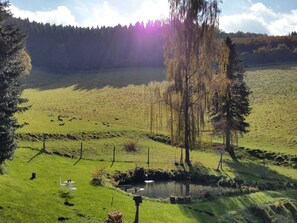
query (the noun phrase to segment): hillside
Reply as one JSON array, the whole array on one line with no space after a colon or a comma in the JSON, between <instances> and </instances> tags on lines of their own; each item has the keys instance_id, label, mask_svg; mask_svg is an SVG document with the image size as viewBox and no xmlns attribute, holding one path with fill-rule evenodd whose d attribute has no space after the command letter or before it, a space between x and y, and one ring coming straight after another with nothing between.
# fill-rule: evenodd
<instances>
[{"instance_id":1,"label":"hillside","mask_svg":"<svg viewBox=\"0 0 297 223\"><path fill-rule=\"evenodd\" d=\"M66 132L101 131L134 130L148 131L148 112L150 81L164 81L164 70L157 68L140 68L130 69L117 69L99 72L83 73L76 73L69 75L50 73L37 69L28 77L27 88L23 95L29 98L32 109L20 116L20 123L27 122L30 123L19 131L24 133L29 132L45 133ZM251 102L252 112L248 119L251 125L250 132L239 141L240 145L279 152L281 150L291 154L296 154L296 141L297 130L295 125L296 121L296 82L296 67L287 66L282 67L273 67L247 71L247 82L252 91ZM69 116L64 126L59 126L58 115ZM102 122L107 122L112 124L107 128ZM77 120L67 121L74 116ZM166 127L162 131L166 133Z\"/></svg>"},{"instance_id":2,"label":"hillside","mask_svg":"<svg viewBox=\"0 0 297 223\"><path fill-rule=\"evenodd\" d=\"M143 166L148 173L175 174L186 174L181 166L176 164L180 156L180 149L151 139L146 134L149 130L146 116L147 91L151 86L161 83L149 83L154 80L162 81L164 77L163 70L148 68L110 70L98 73L75 73L70 76L54 73L49 73L35 68L28 78L24 96L30 99L31 110L18 116L21 123L26 122L26 126L18 131L19 148L16 152L13 161L7 161L2 171L6 174L0 176L0 219L4 222L55 222L59 221L74 222L103 222L110 211L117 210L123 212L125 222L134 222L135 206L131 194L112 187L110 176L118 176L122 173L127 176ZM223 186L218 189L217 182L213 190L218 190L223 194L216 195L201 188L200 197L187 204L170 204L169 198L163 199L143 198L143 202L140 206L140 218L143 222L210 223L232 221L247 222L251 219L258 223L265 219L276 221L285 218L290 222L294 222L295 214L297 176L292 161L297 158L296 145L296 108L296 67L272 67L248 71L247 82L253 92L252 101L252 113L249 119L251 126L251 132L239 141L239 145L281 153L275 160L286 157L290 154L292 159L289 165L268 159L266 165L266 176L263 176L262 159L248 155L247 150L238 150L240 163L233 162L229 157L224 155L223 172L216 171L219 154L210 148L199 151L191 151L191 157L195 176L207 183L207 179L219 179ZM59 179L70 179L75 180L76 192L63 193ZM94 186L91 182L94 176L98 178L100 169L104 171L103 186ZM137 150L133 152L126 151L124 145L132 142L136 143ZM46 137L45 144L46 152L42 152L44 132ZM36 179L30 180L31 172L37 172ZM150 150L150 165L147 164L148 147ZM243 184L239 190L234 182ZM139 80L139 72L146 78ZM116 152L112 163L114 147ZM165 128L162 132L166 134Z\"/></svg>"}]
</instances>

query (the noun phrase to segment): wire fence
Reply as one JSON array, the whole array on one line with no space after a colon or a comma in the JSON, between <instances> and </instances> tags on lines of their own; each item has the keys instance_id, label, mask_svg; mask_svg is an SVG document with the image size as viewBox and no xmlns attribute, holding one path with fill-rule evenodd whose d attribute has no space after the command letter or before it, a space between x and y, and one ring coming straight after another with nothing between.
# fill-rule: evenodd
<instances>
[{"instance_id":1,"label":"wire fence","mask_svg":"<svg viewBox=\"0 0 297 223\"><path fill-rule=\"evenodd\" d=\"M36 150L36 153L46 152L52 154L75 159L83 159L103 161L114 162L127 162L144 165L156 165L158 166L164 164L169 165L173 165L177 162L179 162L181 150L167 145L166 149L162 146L150 146L146 144L142 144L136 145L135 150L126 150L125 145L126 140L89 140L85 141L65 140L48 140L44 139L41 141L19 141L17 145L21 148L27 148L32 150Z\"/></svg>"}]
</instances>

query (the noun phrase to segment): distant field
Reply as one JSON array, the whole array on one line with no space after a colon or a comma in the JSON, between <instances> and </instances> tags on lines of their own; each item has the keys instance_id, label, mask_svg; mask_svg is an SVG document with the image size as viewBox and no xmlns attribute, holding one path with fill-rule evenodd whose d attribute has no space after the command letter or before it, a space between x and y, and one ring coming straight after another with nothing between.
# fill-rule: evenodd
<instances>
[{"instance_id":1,"label":"distant field","mask_svg":"<svg viewBox=\"0 0 297 223\"><path fill-rule=\"evenodd\" d=\"M297 67L272 67L274 68L269 68L250 71L247 74L247 83L252 91L251 102L252 111L247 120L251 124L250 132L247 136L240 140L240 143L255 148L259 148L281 152L285 152L293 154L297 154Z\"/></svg>"},{"instance_id":2,"label":"distant field","mask_svg":"<svg viewBox=\"0 0 297 223\"><path fill-rule=\"evenodd\" d=\"M27 81L26 89L24 93L24 97L29 98L32 106L31 110L19 116L21 123L26 122L30 123L18 132L38 132L42 133L65 132L100 131L108 131L136 129L147 129L148 120L145 116L148 105L148 101L147 94L149 94L147 83L148 84L152 81L160 81L164 79L165 75L163 69L159 68L151 68L135 69L131 69L110 70L102 72L92 73L79 73L71 75L61 75L50 73L37 69L33 70ZM62 115L63 121L58 121L58 115ZM109 124L104 126L102 122ZM65 123L63 126L58 125Z\"/></svg>"},{"instance_id":3,"label":"distant field","mask_svg":"<svg viewBox=\"0 0 297 223\"><path fill-rule=\"evenodd\" d=\"M27 81L27 88L23 95L29 99L33 109L19 116L20 123L29 122L27 126L18 131L22 133L70 133L93 132L122 131L148 131L148 110L150 86L157 83L149 83L155 81L159 82L165 79L164 69L160 68L128 68L89 73L81 73L66 75L51 73L38 69L33 70ZM251 101L252 113L247 119L251 125L250 132L244 138L240 139L239 144L245 146L293 154L297 154L297 67L276 67L247 71L247 82L252 91ZM57 121L60 114L63 121Z\"/></svg>"}]
</instances>

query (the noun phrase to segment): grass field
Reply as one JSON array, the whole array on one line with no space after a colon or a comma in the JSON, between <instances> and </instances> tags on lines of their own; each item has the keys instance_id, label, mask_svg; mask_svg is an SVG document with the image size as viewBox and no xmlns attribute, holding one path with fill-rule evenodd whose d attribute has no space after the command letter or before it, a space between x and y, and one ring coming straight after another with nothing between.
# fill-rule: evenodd
<instances>
[{"instance_id":1,"label":"grass field","mask_svg":"<svg viewBox=\"0 0 297 223\"><path fill-rule=\"evenodd\" d=\"M65 158L57 156L42 154L36 157L31 162L27 163L37 152L26 149L19 149L16 154L13 162L9 161L5 167L9 169L8 174L0 177L0 194L1 198L0 207L0 212L1 222L11 223L20 222L24 223L45 222L56 222L59 217L71 218L66 222L103 222L106 218L108 213L113 210L118 210L124 213L125 222L133 222L135 210L134 202L131 196L120 191L109 187L97 187L90 185L92 173L99 166L105 166L107 172L111 172L115 170L122 170L134 168L136 164L116 162L111 168L110 162L102 162L85 160L81 160L77 165L73 166L74 160L70 158ZM165 201L145 199L140 207L140 218L142 222L154 223L163 222L172 222L177 223L184 222L188 223L201 222L215 222L225 214L245 208L252 204L274 201L280 198L288 198L297 199L296 191L289 191L269 192L260 192L247 195L224 197L219 198L208 201L196 201L187 205L172 205ZM71 179L75 181L75 185L78 189L68 197L63 197L60 191L59 178L64 179ZM34 170L37 174L36 180L28 180ZM210 216L203 213L197 212L197 210L211 212L215 216ZM65 200L75 205L71 207L64 205ZM294 176L296 180L296 172Z\"/></svg>"},{"instance_id":2,"label":"grass field","mask_svg":"<svg viewBox=\"0 0 297 223\"><path fill-rule=\"evenodd\" d=\"M31 110L18 116L20 123L29 123L17 132L23 134L25 138L19 140L20 149L17 150L13 161L6 161L7 174L0 176L0 222L57 222L58 217L67 217L69 222L103 222L111 210L118 210L124 213L124 222L133 222L135 211L134 201L131 196L111 187L107 181L105 187L96 187L89 184L93 173L97 167L105 167L108 173L118 170L124 171L133 169L137 166L147 167L147 148L150 147L150 169L175 169L174 161L178 161L180 157L180 149L149 139L145 134L149 131L148 112L149 94L151 87L164 79L163 68L124 69L75 74L70 76L51 73L35 68L27 79L27 85L23 95L30 100ZM238 142L242 146L297 155L297 112L297 67L274 67L247 71L247 82L253 92L251 99L252 112L248 119L251 125L250 132ZM219 218L257 203L274 202L281 198L297 199L296 190L258 192L240 196L220 197L209 200L197 200L187 205L172 205L166 200L145 199L140 208L141 222L217 222ZM264 180L261 176L262 165L260 161L243 159L240 163L235 163L225 154L224 159L224 172L215 171L220 154L209 151L191 151L191 157L195 168L202 173L241 179L250 182L265 182L286 183L297 179L296 169L267 164L267 176ZM78 190L69 197L61 196L59 182L60 177L64 179L73 179ZM45 133L57 137L46 139L46 148L51 154L37 154L43 145L40 137L35 141L31 141L28 136L39 136ZM123 150L123 144L128 142L137 142L137 152L129 153ZM34 170L37 174L37 180L28 180ZM116 147L116 162L112 164L113 148ZM81 141L83 145L83 159L79 160ZM66 200L74 204L71 208L63 204ZM69 155L75 158L69 158L52 154ZM210 211L214 216L207 215L202 211ZM161 132L167 134L164 127Z\"/></svg>"},{"instance_id":3,"label":"grass field","mask_svg":"<svg viewBox=\"0 0 297 223\"><path fill-rule=\"evenodd\" d=\"M270 68L252 71L249 71L247 75L247 83L253 92L251 96L251 103L252 111L250 115L247 119L251 126L249 134L240 141L243 144L255 148L260 148L280 152L284 152L292 154L297 154L297 74L297 67L282 67L278 68Z\"/></svg>"},{"instance_id":4,"label":"grass field","mask_svg":"<svg viewBox=\"0 0 297 223\"><path fill-rule=\"evenodd\" d=\"M149 99L148 95L153 81L161 81L165 78L163 68L144 68L142 69L125 69L105 71L93 73L69 75L60 75L43 71L38 69L33 70L23 96L29 98L32 109L18 117L21 123L28 122L27 126L19 130L19 132L60 133L102 131L139 130L147 131L149 126L148 121L148 109ZM297 67L272 67L247 71L247 83L252 92L251 99L251 105L252 111L247 120L251 125L249 133L239 140L239 144L244 146L292 154L297 154L297 92ZM68 117L63 119L60 123L57 118L60 115ZM106 122L110 125L102 125ZM66 124L60 126L61 122Z\"/></svg>"}]
</instances>

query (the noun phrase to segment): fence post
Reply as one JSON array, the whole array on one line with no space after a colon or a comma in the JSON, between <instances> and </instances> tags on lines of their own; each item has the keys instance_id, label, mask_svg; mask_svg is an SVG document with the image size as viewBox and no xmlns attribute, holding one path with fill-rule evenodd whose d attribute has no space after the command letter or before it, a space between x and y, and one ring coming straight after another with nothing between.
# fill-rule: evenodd
<instances>
[{"instance_id":1,"label":"fence post","mask_svg":"<svg viewBox=\"0 0 297 223\"><path fill-rule=\"evenodd\" d=\"M148 148L148 155L147 162L149 168L150 162L150 148Z\"/></svg>"},{"instance_id":2,"label":"fence post","mask_svg":"<svg viewBox=\"0 0 297 223\"><path fill-rule=\"evenodd\" d=\"M81 142L80 153L80 159L82 159L83 151L83 142Z\"/></svg>"},{"instance_id":3,"label":"fence post","mask_svg":"<svg viewBox=\"0 0 297 223\"><path fill-rule=\"evenodd\" d=\"M113 158L112 162L115 162L115 147L114 145L113 152Z\"/></svg>"},{"instance_id":4,"label":"fence post","mask_svg":"<svg viewBox=\"0 0 297 223\"><path fill-rule=\"evenodd\" d=\"M43 134L43 146L42 151L45 152L46 151L45 138L45 134Z\"/></svg>"}]
</instances>

